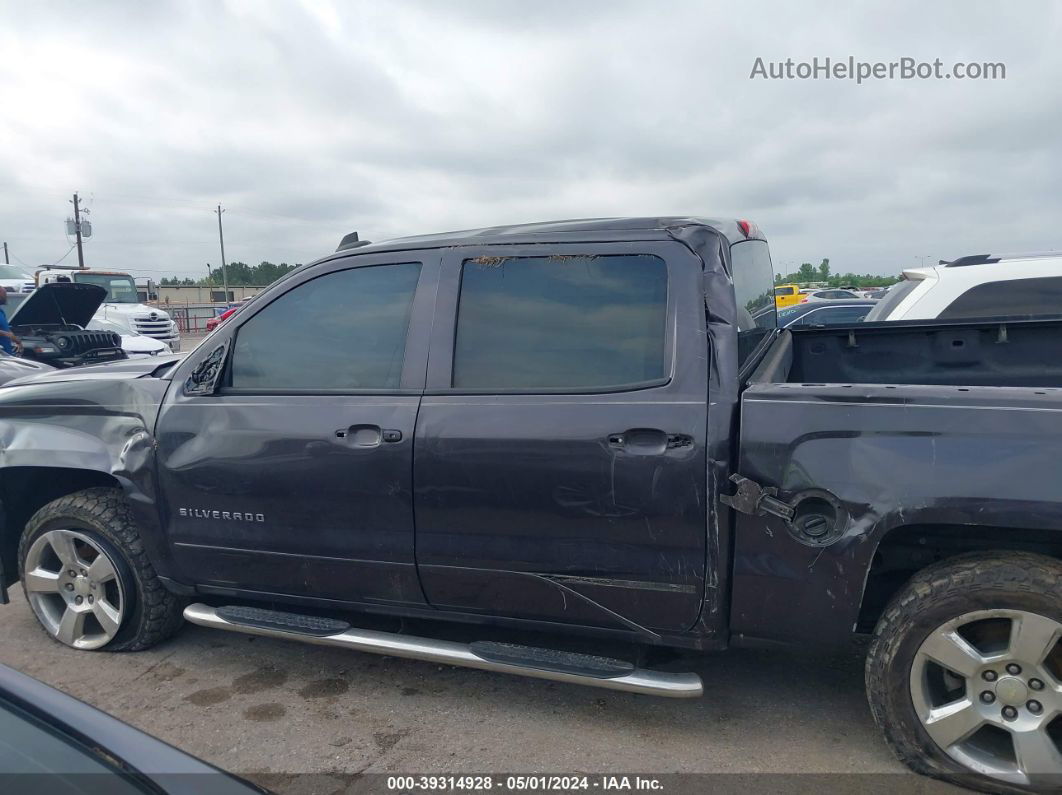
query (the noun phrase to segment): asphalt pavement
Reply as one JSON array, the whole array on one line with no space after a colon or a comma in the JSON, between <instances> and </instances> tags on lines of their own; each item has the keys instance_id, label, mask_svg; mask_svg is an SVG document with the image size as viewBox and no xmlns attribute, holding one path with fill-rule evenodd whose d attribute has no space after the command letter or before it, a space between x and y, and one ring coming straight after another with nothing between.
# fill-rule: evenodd
<instances>
[{"instance_id":1,"label":"asphalt pavement","mask_svg":"<svg viewBox=\"0 0 1062 795\"><path fill-rule=\"evenodd\" d=\"M279 792L362 792L357 782L375 781L372 791L386 792L386 774L546 773L637 774L710 773L702 790L825 791L937 792L940 786L909 774L894 760L872 721L863 693L861 645L835 654L802 655L754 650L736 650L668 664L674 670L695 670L704 678L706 694L702 699L675 700L608 691L185 626L176 637L147 652L114 654L71 650L50 639L39 628L17 585L10 605L0 608L0 661L36 677L220 767L242 774Z\"/></svg>"}]
</instances>

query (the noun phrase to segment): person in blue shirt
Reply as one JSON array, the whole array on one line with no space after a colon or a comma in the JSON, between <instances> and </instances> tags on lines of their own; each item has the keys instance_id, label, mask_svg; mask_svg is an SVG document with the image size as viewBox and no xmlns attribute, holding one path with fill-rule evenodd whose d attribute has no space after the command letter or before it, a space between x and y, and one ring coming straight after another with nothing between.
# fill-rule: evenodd
<instances>
[{"instance_id":1,"label":"person in blue shirt","mask_svg":"<svg viewBox=\"0 0 1062 795\"><path fill-rule=\"evenodd\" d=\"M4 307L7 303L7 292L4 288L0 287L0 348L9 355L15 355L16 352L21 353L21 342L17 336L11 331Z\"/></svg>"}]
</instances>

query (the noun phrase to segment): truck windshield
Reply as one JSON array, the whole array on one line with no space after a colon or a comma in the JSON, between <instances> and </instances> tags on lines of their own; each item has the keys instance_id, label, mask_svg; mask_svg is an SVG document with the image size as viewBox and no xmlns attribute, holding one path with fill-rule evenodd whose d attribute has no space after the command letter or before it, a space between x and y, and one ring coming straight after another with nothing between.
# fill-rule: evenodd
<instances>
[{"instance_id":1,"label":"truck windshield","mask_svg":"<svg viewBox=\"0 0 1062 795\"><path fill-rule=\"evenodd\" d=\"M130 276L122 275L94 274L76 273L74 277L76 282L94 284L102 287L107 290L106 302L135 304L139 302L138 294L133 280Z\"/></svg>"}]
</instances>

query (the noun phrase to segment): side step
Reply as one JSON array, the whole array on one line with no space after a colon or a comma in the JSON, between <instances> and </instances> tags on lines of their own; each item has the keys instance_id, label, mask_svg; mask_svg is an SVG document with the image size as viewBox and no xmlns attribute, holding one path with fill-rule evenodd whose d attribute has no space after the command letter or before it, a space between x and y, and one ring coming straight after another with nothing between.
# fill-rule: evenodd
<instances>
[{"instance_id":1,"label":"side step","mask_svg":"<svg viewBox=\"0 0 1062 795\"><path fill-rule=\"evenodd\" d=\"M202 626L256 635L301 641L306 643L341 647L367 652L585 685L601 688L676 698L699 697L703 692L700 676L692 673L672 673L640 669L628 662L609 658L510 644L481 641L468 644L355 628L343 621L249 607L230 606L215 608L195 602L184 609L184 618L190 622Z\"/></svg>"}]
</instances>

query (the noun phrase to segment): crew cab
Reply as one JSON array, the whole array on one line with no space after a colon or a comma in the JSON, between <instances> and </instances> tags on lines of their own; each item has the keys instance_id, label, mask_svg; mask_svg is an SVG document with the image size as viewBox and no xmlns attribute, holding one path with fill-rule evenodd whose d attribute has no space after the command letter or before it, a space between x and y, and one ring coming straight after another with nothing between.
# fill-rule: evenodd
<instances>
[{"instance_id":1,"label":"crew cab","mask_svg":"<svg viewBox=\"0 0 1062 795\"><path fill-rule=\"evenodd\" d=\"M1062 445L1062 368L1055 359L1062 323L1033 320L778 329L769 245L754 223L706 218L636 218L546 223L365 243L351 236L332 254L277 281L184 357L51 372L0 390L3 577L19 579L44 631L73 649L138 650L170 637L183 623L660 696L700 696L706 687L695 673L646 665L640 651L657 647L692 654L738 646L840 645L868 632L867 689L872 711L897 756L922 773L986 787L1040 788L1062 777L1062 497L1056 480ZM472 641L443 638L443 622L463 623ZM429 619L438 632L406 633L405 619ZM586 654L588 641L632 653Z\"/></svg>"}]
</instances>

